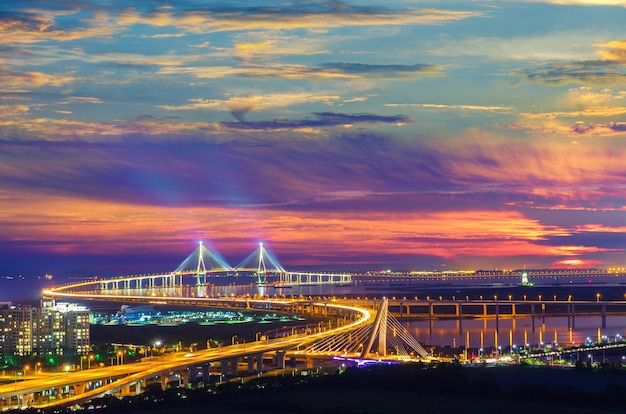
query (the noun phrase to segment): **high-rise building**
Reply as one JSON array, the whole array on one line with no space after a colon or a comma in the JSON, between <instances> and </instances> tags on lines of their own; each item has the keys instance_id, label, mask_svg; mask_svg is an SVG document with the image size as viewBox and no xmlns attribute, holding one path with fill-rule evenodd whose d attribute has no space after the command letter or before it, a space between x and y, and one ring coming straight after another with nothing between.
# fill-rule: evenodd
<instances>
[{"instance_id":1,"label":"high-rise building","mask_svg":"<svg viewBox=\"0 0 626 414\"><path fill-rule=\"evenodd\" d=\"M83 355L88 353L90 345L89 336L89 312L87 308L75 304L59 303L52 301L43 301L40 308L29 306L13 306L6 302L0 304L0 352L15 355Z\"/></svg>"},{"instance_id":2,"label":"high-rise building","mask_svg":"<svg viewBox=\"0 0 626 414\"><path fill-rule=\"evenodd\" d=\"M35 308L29 306L25 307L19 307L11 306L10 302L4 302L0 304L0 352L12 355L30 355L32 352L32 333L33 311Z\"/></svg>"}]
</instances>

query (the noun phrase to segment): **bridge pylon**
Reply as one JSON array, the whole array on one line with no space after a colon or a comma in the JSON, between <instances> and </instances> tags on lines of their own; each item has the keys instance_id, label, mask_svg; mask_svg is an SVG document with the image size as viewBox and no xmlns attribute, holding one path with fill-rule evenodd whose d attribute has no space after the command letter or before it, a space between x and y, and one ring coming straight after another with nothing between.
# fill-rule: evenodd
<instances>
[{"instance_id":1,"label":"bridge pylon","mask_svg":"<svg viewBox=\"0 0 626 414\"><path fill-rule=\"evenodd\" d=\"M200 241L198 246L178 267L174 272L175 273L195 274L197 285L205 285L207 276L211 271L217 271L232 270L232 267L226 263L226 261L217 254L211 251Z\"/></svg>"},{"instance_id":2,"label":"bridge pylon","mask_svg":"<svg viewBox=\"0 0 626 414\"><path fill-rule=\"evenodd\" d=\"M371 322L366 324L355 330L325 337L306 346L303 352L312 354L319 353L323 354L336 353L346 356L358 357L362 359L379 359L383 358L394 359L412 359L416 357L429 360L430 356L417 339L388 311L388 301L385 297L376 308L376 314L371 316Z\"/></svg>"},{"instance_id":3,"label":"bridge pylon","mask_svg":"<svg viewBox=\"0 0 626 414\"><path fill-rule=\"evenodd\" d=\"M371 351L373 345L376 338L378 338L378 356L386 356L387 342L386 340L387 336L388 303L388 298L384 298L377 313L367 344L363 348L360 357L365 358Z\"/></svg>"},{"instance_id":4,"label":"bridge pylon","mask_svg":"<svg viewBox=\"0 0 626 414\"><path fill-rule=\"evenodd\" d=\"M239 264L236 268L237 269L252 271L256 274L257 280L257 284L261 285L265 283L267 273L285 273L286 271L278 262L276 258L272 256L261 241L258 248L253 251L250 255Z\"/></svg>"}]
</instances>

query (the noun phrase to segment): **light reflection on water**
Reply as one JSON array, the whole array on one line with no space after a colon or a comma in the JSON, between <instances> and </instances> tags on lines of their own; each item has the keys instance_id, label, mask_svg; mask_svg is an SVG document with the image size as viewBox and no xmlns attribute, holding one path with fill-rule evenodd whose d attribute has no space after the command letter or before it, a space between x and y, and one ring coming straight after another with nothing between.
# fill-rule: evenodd
<instances>
[{"instance_id":1,"label":"light reflection on water","mask_svg":"<svg viewBox=\"0 0 626 414\"><path fill-rule=\"evenodd\" d=\"M533 319L529 316L508 317L499 319L491 318L445 319L431 320L425 319L403 320L403 324L419 341L430 345L441 346L464 347L469 334L469 348L495 348L499 346L505 349L513 345L521 347L528 343L532 348L557 343L563 346L578 345L584 344L588 337L593 343L609 340L614 341L617 335L626 336L626 317L617 315L606 315L606 326L602 328L602 316L576 315L569 325L567 316L537 316ZM247 295L288 296L296 295L311 296L338 296L359 294L352 286L299 286L287 289L253 284L243 285L232 285L187 286L179 288L158 289L152 293L161 296L218 297Z\"/></svg>"},{"instance_id":2,"label":"light reflection on water","mask_svg":"<svg viewBox=\"0 0 626 414\"><path fill-rule=\"evenodd\" d=\"M570 329L566 316L535 317L533 330L533 321L532 317L500 318L497 322L495 318L485 319L471 319L419 320L403 321L403 325L421 342L431 345L464 347L469 332L469 348L495 348L499 346L504 349L513 345L519 348L528 344L532 347L557 343L564 346L577 345L583 345L588 338L593 342L609 341L613 342L619 335L626 336L626 318L622 316L610 315L606 317L606 327L602 329L602 319L600 315L594 316L585 315L573 318L574 322Z\"/></svg>"}]
</instances>

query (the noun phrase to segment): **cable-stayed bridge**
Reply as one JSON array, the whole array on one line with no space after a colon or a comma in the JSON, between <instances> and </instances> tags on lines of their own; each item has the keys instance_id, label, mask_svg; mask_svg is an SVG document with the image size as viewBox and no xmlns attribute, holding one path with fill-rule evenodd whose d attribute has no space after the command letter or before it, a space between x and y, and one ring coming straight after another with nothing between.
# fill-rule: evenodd
<instances>
[{"instance_id":1,"label":"cable-stayed bridge","mask_svg":"<svg viewBox=\"0 0 626 414\"><path fill-rule=\"evenodd\" d=\"M352 284L351 274L341 273L322 273L289 271L285 269L263 243L259 243L259 246L235 267L230 266L222 256L206 247L202 241L198 246L172 273L162 275L173 280L161 284L169 286L176 285L179 277L182 285L182 277L186 275L195 275L197 285L205 285L210 279L211 275L223 273L240 275L249 274L256 278L257 284L262 285L266 283L268 275L275 275L278 279L277 283L281 285L324 284Z\"/></svg>"}]
</instances>

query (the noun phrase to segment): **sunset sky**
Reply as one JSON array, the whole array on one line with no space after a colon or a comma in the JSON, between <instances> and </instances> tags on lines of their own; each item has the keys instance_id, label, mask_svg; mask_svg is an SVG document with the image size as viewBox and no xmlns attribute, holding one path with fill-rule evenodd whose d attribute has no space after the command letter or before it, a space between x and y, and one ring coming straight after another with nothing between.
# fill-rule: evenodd
<instances>
[{"instance_id":1,"label":"sunset sky","mask_svg":"<svg viewBox=\"0 0 626 414\"><path fill-rule=\"evenodd\" d=\"M568 267L626 267L626 0L442 1L269 2L256 1L69 1L11 0L0 3L0 274L113 275L172 270L203 240L234 266L264 241L285 268L430 270Z\"/></svg>"}]
</instances>

